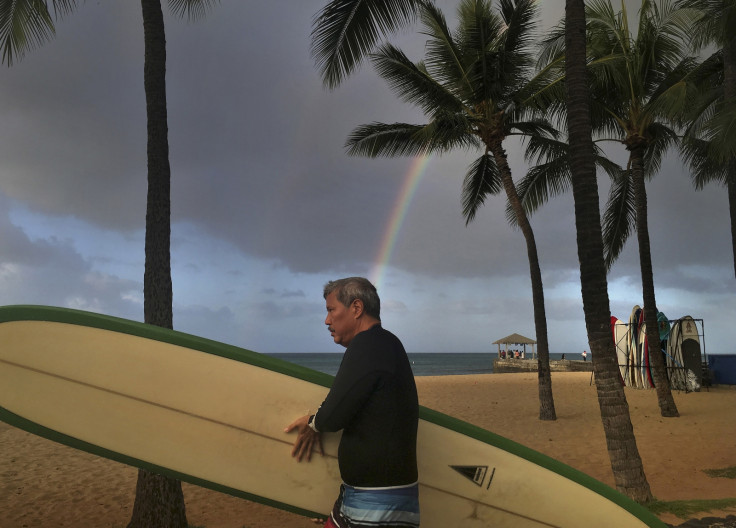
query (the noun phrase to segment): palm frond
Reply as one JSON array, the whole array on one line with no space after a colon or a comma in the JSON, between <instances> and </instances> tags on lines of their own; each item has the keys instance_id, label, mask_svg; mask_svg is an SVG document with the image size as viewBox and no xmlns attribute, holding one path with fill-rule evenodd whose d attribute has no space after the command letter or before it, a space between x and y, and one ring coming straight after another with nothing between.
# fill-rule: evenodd
<instances>
[{"instance_id":1,"label":"palm frond","mask_svg":"<svg viewBox=\"0 0 736 528\"><path fill-rule=\"evenodd\" d=\"M520 106L543 112L552 118L559 119L566 109L565 102L565 66L564 55L557 57L554 61L547 64L525 83L515 94L516 100Z\"/></svg>"},{"instance_id":2,"label":"palm frond","mask_svg":"<svg viewBox=\"0 0 736 528\"><path fill-rule=\"evenodd\" d=\"M647 133L649 140L643 156L644 174L646 179L649 180L660 170L662 159L669 148L677 144L679 140L677 133L671 128L660 122L653 122L647 129Z\"/></svg>"},{"instance_id":3,"label":"palm frond","mask_svg":"<svg viewBox=\"0 0 736 528\"><path fill-rule=\"evenodd\" d=\"M536 165L529 169L524 177L520 179L516 187L523 207L527 214L531 215L552 198L565 193L571 188L571 176L569 162L566 156L551 157L548 161ZM515 213L511 207L510 203L506 205L506 217L508 222L515 227L517 218Z\"/></svg>"},{"instance_id":4,"label":"palm frond","mask_svg":"<svg viewBox=\"0 0 736 528\"><path fill-rule=\"evenodd\" d=\"M407 25L416 19L417 13L424 0L331 0L316 17L313 24L311 50L324 84L330 88L334 88L348 75L354 71L358 64L374 47L380 37Z\"/></svg>"},{"instance_id":5,"label":"palm frond","mask_svg":"<svg viewBox=\"0 0 736 528\"><path fill-rule=\"evenodd\" d=\"M180 18L184 18L186 16L191 22L205 17L212 8L219 3L219 0L169 0L169 5L174 15Z\"/></svg>"},{"instance_id":6,"label":"palm frond","mask_svg":"<svg viewBox=\"0 0 736 528\"><path fill-rule=\"evenodd\" d=\"M538 15L537 3L533 0L501 0L499 9L506 29L500 35L502 42L502 46L495 57L497 65L509 82L503 84L508 88L501 93L504 99L511 99L518 90L518 86L523 86L531 75L535 61L532 52L532 45L536 36L536 19Z\"/></svg>"},{"instance_id":7,"label":"palm frond","mask_svg":"<svg viewBox=\"0 0 736 528\"><path fill-rule=\"evenodd\" d=\"M526 54L533 43L535 38L536 22L539 10L536 0L500 0L500 11L505 24L507 28L505 32L504 41L504 46L506 53L521 53Z\"/></svg>"},{"instance_id":8,"label":"palm frond","mask_svg":"<svg viewBox=\"0 0 736 528\"><path fill-rule=\"evenodd\" d=\"M608 199L602 219L602 233L604 249L604 263L609 270L622 251L625 244L631 233L635 230L636 214L634 206L634 193L631 179L630 171L622 171L619 177L613 180Z\"/></svg>"},{"instance_id":9,"label":"palm frond","mask_svg":"<svg viewBox=\"0 0 736 528\"><path fill-rule=\"evenodd\" d=\"M565 22L563 18L560 22L549 30L546 36L541 39L539 43L539 54L537 64L539 69L545 68L550 64L564 58L565 54Z\"/></svg>"},{"instance_id":10,"label":"palm frond","mask_svg":"<svg viewBox=\"0 0 736 528\"><path fill-rule=\"evenodd\" d=\"M480 140L473 132L473 124L465 113L453 113L441 111L434 115L432 121L417 132L417 138L425 142L431 152L442 153L455 149L479 149L482 145Z\"/></svg>"},{"instance_id":11,"label":"palm frond","mask_svg":"<svg viewBox=\"0 0 736 528\"><path fill-rule=\"evenodd\" d=\"M464 55L464 66L468 84L473 88L466 96L470 104L476 104L485 101L498 101L501 96L499 77L501 72L511 75L511 71L503 68L504 54L502 48L505 28L503 20L491 9L489 0L462 0L458 9L458 19L457 40L461 48L467 51Z\"/></svg>"},{"instance_id":12,"label":"palm frond","mask_svg":"<svg viewBox=\"0 0 736 528\"><path fill-rule=\"evenodd\" d=\"M460 49L454 39L452 33L448 27L444 15L434 4L428 3L421 9L421 18L424 28L423 33L429 37L426 46L426 54L425 63L429 72L438 83L452 87L455 91L461 94L471 93L470 87L467 82L464 60Z\"/></svg>"},{"instance_id":13,"label":"palm frond","mask_svg":"<svg viewBox=\"0 0 736 528\"><path fill-rule=\"evenodd\" d=\"M691 179L696 190L702 190L706 184L713 182L726 185L727 181L729 165L712 158L709 154L711 147L709 141L689 136L685 136L680 143L680 153L683 160L690 168Z\"/></svg>"},{"instance_id":14,"label":"palm frond","mask_svg":"<svg viewBox=\"0 0 736 528\"><path fill-rule=\"evenodd\" d=\"M428 149L425 141L417 139L417 134L423 127L419 125L400 123L387 124L374 122L369 124L359 126L351 132L346 142L347 153L352 156L380 157L407 156L416 156L428 153Z\"/></svg>"},{"instance_id":15,"label":"palm frond","mask_svg":"<svg viewBox=\"0 0 736 528\"><path fill-rule=\"evenodd\" d=\"M613 181L620 176L624 170L619 164L606 157L601 149L596 145L595 161L596 167L603 170Z\"/></svg>"},{"instance_id":16,"label":"palm frond","mask_svg":"<svg viewBox=\"0 0 736 528\"><path fill-rule=\"evenodd\" d=\"M736 36L736 4L731 0L678 0L678 7L695 11L697 21L694 29L691 33L689 42L693 50L697 51L712 43L722 48Z\"/></svg>"},{"instance_id":17,"label":"palm frond","mask_svg":"<svg viewBox=\"0 0 736 528\"><path fill-rule=\"evenodd\" d=\"M604 56L613 53L625 55L629 54L632 44L626 18L624 13L615 13L609 0L592 0L586 4L586 21L589 43L589 53L596 57ZM622 10L626 5L622 4Z\"/></svg>"},{"instance_id":18,"label":"palm frond","mask_svg":"<svg viewBox=\"0 0 736 528\"><path fill-rule=\"evenodd\" d=\"M477 139L467 132L467 127L465 123L454 121L451 116L444 116L425 125L418 125L402 123L387 124L383 123L373 123L356 127L350 134L345 144L348 154L354 156L379 157L418 156L433 153L443 153L456 148L469 148L478 146Z\"/></svg>"},{"instance_id":19,"label":"palm frond","mask_svg":"<svg viewBox=\"0 0 736 528\"><path fill-rule=\"evenodd\" d=\"M559 139L534 137L529 140L525 154L525 159L535 164L517 186L523 196L526 212L532 213L553 197L566 192L570 189L572 174L569 164L569 144L565 141ZM618 164L607 157L600 147L594 144L594 162L597 168L602 170L612 179L618 178L622 172L622 168Z\"/></svg>"},{"instance_id":20,"label":"palm frond","mask_svg":"<svg viewBox=\"0 0 736 528\"><path fill-rule=\"evenodd\" d=\"M644 4L639 16L640 23L636 38L636 70L634 74L641 79L655 78L662 72L674 68L686 50L687 33L689 29L689 24L686 17L679 13L673 4L667 0L661 0L657 2L649 1Z\"/></svg>"},{"instance_id":21,"label":"palm frond","mask_svg":"<svg viewBox=\"0 0 736 528\"><path fill-rule=\"evenodd\" d=\"M696 66L689 76L695 95L685 111L676 122L680 126L686 127L685 135L700 137L703 133L704 128L712 117L719 111L724 95L724 75L723 50L718 50Z\"/></svg>"},{"instance_id":22,"label":"palm frond","mask_svg":"<svg viewBox=\"0 0 736 528\"><path fill-rule=\"evenodd\" d=\"M520 134L522 135L530 141L541 140L548 138L556 139L561 135L557 127L545 119L538 118L525 121L517 121L510 123L510 128Z\"/></svg>"},{"instance_id":23,"label":"palm frond","mask_svg":"<svg viewBox=\"0 0 736 528\"><path fill-rule=\"evenodd\" d=\"M673 68L663 73L661 80L657 86L653 86L653 90L647 101L647 110L654 115L672 122L676 121L679 117L687 113L696 99L700 96L700 90L696 82L697 78L689 75L695 70L697 63L693 57L685 57Z\"/></svg>"},{"instance_id":24,"label":"palm frond","mask_svg":"<svg viewBox=\"0 0 736 528\"><path fill-rule=\"evenodd\" d=\"M460 112L463 108L462 102L443 86L430 76L424 68L411 62L402 51L389 44L383 44L371 57L374 66L379 75L386 80L394 92L403 100L419 107L427 114L434 114L439 107L447 111Z\"/></svg>"},{"instance_id":25,"label":"palm frond","mask_svg":"<svg viewBox=\"0 0 736 528\"><path fill-rule=\"evenodd\" d=\"M732 160L736 159L736 101L730 101L722 105L721 109L712 117L704 127L704 136L709 140L708 155L718 163L725 164Z\"/></svg>"},{"instance_id":26,"label":"palm frond","mask_svg":"<svg viewBox=\"0 0 736 528\"><path fill-rule=\"evenodd\" d=\"M466 226L475 218L477 212L484 203L487 196L498 194L503 188L503 186L498 168L493 158L489 153L485 153L473 162L468 169L463 183L462 192L462 198L463 214L466 220Z\"/></svg>"},{"instance_id":27,"label":"palm frond","mask_svg":"<svg viewBox=\"0 0 736 528\"><path fill-rule=\"evenodd\" d=\"M569 144L565 141L552 137L545 137L536 135L528 138L525 154L525 159L535 164L518 183L517 188L523 207L528 214L532 214L552 198L569 191L571 187L572 176L569 164ZM620 166L605 156L601 149L595 146L595 164L613 179L618 178L622 170ZM506 215L510 223L515 224L515 214L508 203Z\"/></svg>"},{"instance_id":28,"label":"palm frond","mask_svg":"<svg viewBox=\"0 0 736 528\"><path fill-rule=\"evenodd\" d=\"M41 45L52 38L55 33L53 17L60 18L71 12L77 5L77 0L51 0L51 11L48 0L4 0L0 9L0 45L2 49L2 61L11 67L14 60L19 60L23 58L25 53Z\"/></svg>"}]
</instances>

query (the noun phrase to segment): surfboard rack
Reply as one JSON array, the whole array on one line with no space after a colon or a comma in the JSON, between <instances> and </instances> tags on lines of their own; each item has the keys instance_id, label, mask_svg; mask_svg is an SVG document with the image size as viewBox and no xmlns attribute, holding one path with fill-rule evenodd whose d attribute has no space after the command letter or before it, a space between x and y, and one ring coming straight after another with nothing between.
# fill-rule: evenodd
<instances>
[{"instance_id":1,"label":"surfboard rack","mask_svg":"<svg viewBox=\"0 0 736 528\"><path fill-rule=\"evenodd\" d=\"M667 338L660 341L660 347L665 363L665 368L671 389L688 392L692 390L698 390L703 386L710 387L713 378L708 365L708 359L705 343L704 319L685 316L678 319L669 319L657 320L660 324L666 321L672 330L667 333ZM635 388L654 388L651 378L647 381L649 365L644 362L644 356L640 352L626 357L636 357L636 361L619 364L624 385ZM688 338L696 342L699 350L690 353L698 355L697 367L694 358L686 365L681 355L674 351L680 351L683 344L683 332L673 330L675 325L682 324L684 320L690 322L694 325L688 331ZM627 349L632 346L642 346L638 341L638 336L632 341L630 333L632 328L639 329L641 323L638 321L634 323L618 320L615 324L626 327L627 331L614 340L617 348ZM695 376L695 384L688 384L688 370L692 371ZM675 344L669 344L674 335Z\"/></svg>"}]
</instances>

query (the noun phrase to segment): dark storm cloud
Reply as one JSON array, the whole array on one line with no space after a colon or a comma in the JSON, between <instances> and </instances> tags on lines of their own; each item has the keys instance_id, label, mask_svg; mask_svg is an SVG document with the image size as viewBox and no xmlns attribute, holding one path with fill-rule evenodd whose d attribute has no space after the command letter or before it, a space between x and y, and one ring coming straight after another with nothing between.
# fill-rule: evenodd
<instances>
[{"instance_id":1,"label":"dark storm cloud","mask_svg":"<svg viewBox=\"0 0 736 528\"><path fill-rule=\"evenodd\" d=\"M387 232L390 217L411 160L368 160L347 157L343 144L352 127L371 121L424 122L420 114L397 100L366 63L358 74L332 93L323 89L309 54L309 33L314 15L325 2L315 0L307 2L223 2L204 19L192 24L167 17L168 82L173 221L196 223L208 236L225 240L245 254L273 261L295 272L369 273ZM0 110L4 117L0 130L0 190L40 212L53 215L70 213L91 224L122 231L142 229L145 209L145 104L142 86L142 32L138 5L119 1L85 5L58 25L58 37L1 75ZM461 213L460 189L466 169L479 152L460 152L431 161L414 198L391 259L391 266L430 277L507 277L528 275L526 247L521 233L506 223L504 197L492 197L467 228ZM681 166L674 157L650 185L650 225L657 286L689 284L680 272L668 271L672 266L729 261L726 202L717 189L695 194ZM572 200L569 196L553 201L532 217L546 287L554 286L578 268ZM637 252L629 247L612 271L612 277L638 276ZM545 1L542 6L547 26L562 16L561 7ZM412 42L413 58L420 59L423 47L408 32L396 38L401 42ZM510 148L517 178L523 171L519 154ZM697 277L703 288L718 288L705 277ZM452 17L453 1L441 4Z\"/></svg>"}]
</instances>

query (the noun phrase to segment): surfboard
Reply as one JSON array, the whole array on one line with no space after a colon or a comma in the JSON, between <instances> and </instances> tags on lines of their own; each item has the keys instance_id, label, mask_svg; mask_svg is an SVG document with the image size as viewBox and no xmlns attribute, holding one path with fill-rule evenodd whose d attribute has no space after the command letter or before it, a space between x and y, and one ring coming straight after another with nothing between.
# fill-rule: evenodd
<instances>
[{"instance_id":1,"label":"surfboard","mask_svg":"<svg viewBox=\"0 0 736 528\"><path fill-rule=\"evenodd\" d=\"M648 368L648 344L646 338L646 326L644 310L642 307L639 313L638 329L639 333L638 335L640 374L640 388L650 388L647 374Z\"/></svg>"},{"instance_id":2,"label":"surfboard","mask_svg":"<svg viewBox=\"0 0 736 528\"><path fill-rule=\"evenodd\" d=\"M611 316L611 326L613 339L616 346L616 350L621 378L625 386L628 385L628 360L628 330L627 326L614 316Z\"/></svg>"},{"instance_id":3,"label":"surfboard","mask_svg":"<svg viewBox=\"0 0 736 528\"><path fill-rule=\"evenodd\" d=\"M635 305L632 309L629 320L629 345L630 357L629 361L630 377L630 386L636 388L640 388L640 372L639 368L640 364L638 345L638 325L641 308L639 305Z\"/></svg>"},{"instance_id":4,"label":"surfboard","mask_svg":"<svg viewBox=\"0 0 736 528\"><path fill-rule=\"evenodd\" d=\"M19 306L0 308L0 419L14 426L85 451L239 497L312 517L330 512L341 481L337 461L338 434L324 434L325 456L314 455L310 463L297 463L290 455L294 436L283 432L286 425L321 404L333 380L331 376L241 348L174 331L103 315L51 307ZM653 514L608 486L560 462L496 434L422 406L417 440L422 527L558 527L573 528L666 527Z\"/></svg>"},{"instance_id":5,"label":"surfboard","mask_svg":"<svg viewBox=\"0 0 736 528\"><path fill-rule=\"evenodd\" d=\"M646 338L646 323L643 322L638 325L638 337L637 341L638 345L638 355L640 359L640 365L638 368L640 375L641 383L640 388L648 388L648 386L646 378L645 351L647 343Z\"/></svg>"},{"instance_id":6,"label":"surfboard","mask_svg":"<svg viewBox=\"0 0 736 528\"><path fill-rule=\"evenodd\" d=\"M640 369L641 375L641 387L646 389L654 387L651 377L649 362L649 345L646 330L647 325L642 316L641 322L639 326L639 337L638 341L639 351L639 356L641 359L641 365Z\"/></svg>"},{"instance_id":7,"label":"surfboard","mask_svg":"<svg viewBox=\"0 0 736 528\"><path fill-rule=\"evenodd\" d=\"M661 356L662 365L667 365L667 345L670 332L670 325L668 317L662 312L658 310L657 319L660 340L656 349L652 349Z\"/></svg>"},{"instance_id":8,"label":"surfboard","mask_svg":"<svg viewBox=\"0 0 736 528\"><path fill-rule=\"evenodd\" d=\"M678 320L671 326L670 333L668 337L667 348L667 368L670 381L670 385L671 389L680 390L686 390L686 376L682 359L682 355L680 329L680 321Z\"/></svg>"},{"instance_id":9,"label":"surfboard","mask_svg":"<svg viewBox=\"0 0 736 528\"><path fill-rule=\"evenodd\" d=\"M702 383L702 361L699 334L696 323L692 317L688 315L678 320L680 330L679 349L686 375L690 372L694 374L698 390Z\"/></svg>"}]
</instances>

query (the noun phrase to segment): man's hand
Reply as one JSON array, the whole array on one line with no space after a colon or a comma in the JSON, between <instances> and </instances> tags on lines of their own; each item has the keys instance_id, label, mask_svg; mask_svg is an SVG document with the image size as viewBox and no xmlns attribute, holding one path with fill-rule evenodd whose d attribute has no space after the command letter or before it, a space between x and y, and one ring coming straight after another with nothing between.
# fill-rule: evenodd
<instances>
[{"instance_id":1,"label":"man's hand","mask_svg":"<svg viewBox=\"0 0 736 528\"><path fill-rule=\"evenodd\" d=\"M297 461L301 462L302 458L306 456L307 461L311 461L311 456L315 443L318 445L320 454L324 455L320 432L315 432L308 424L310 415L306 415L296 420L285 429L285 433L289 433L295 429L299 432L291 453L291 457L296 457Z\"/></svg>"}]
</instances>

